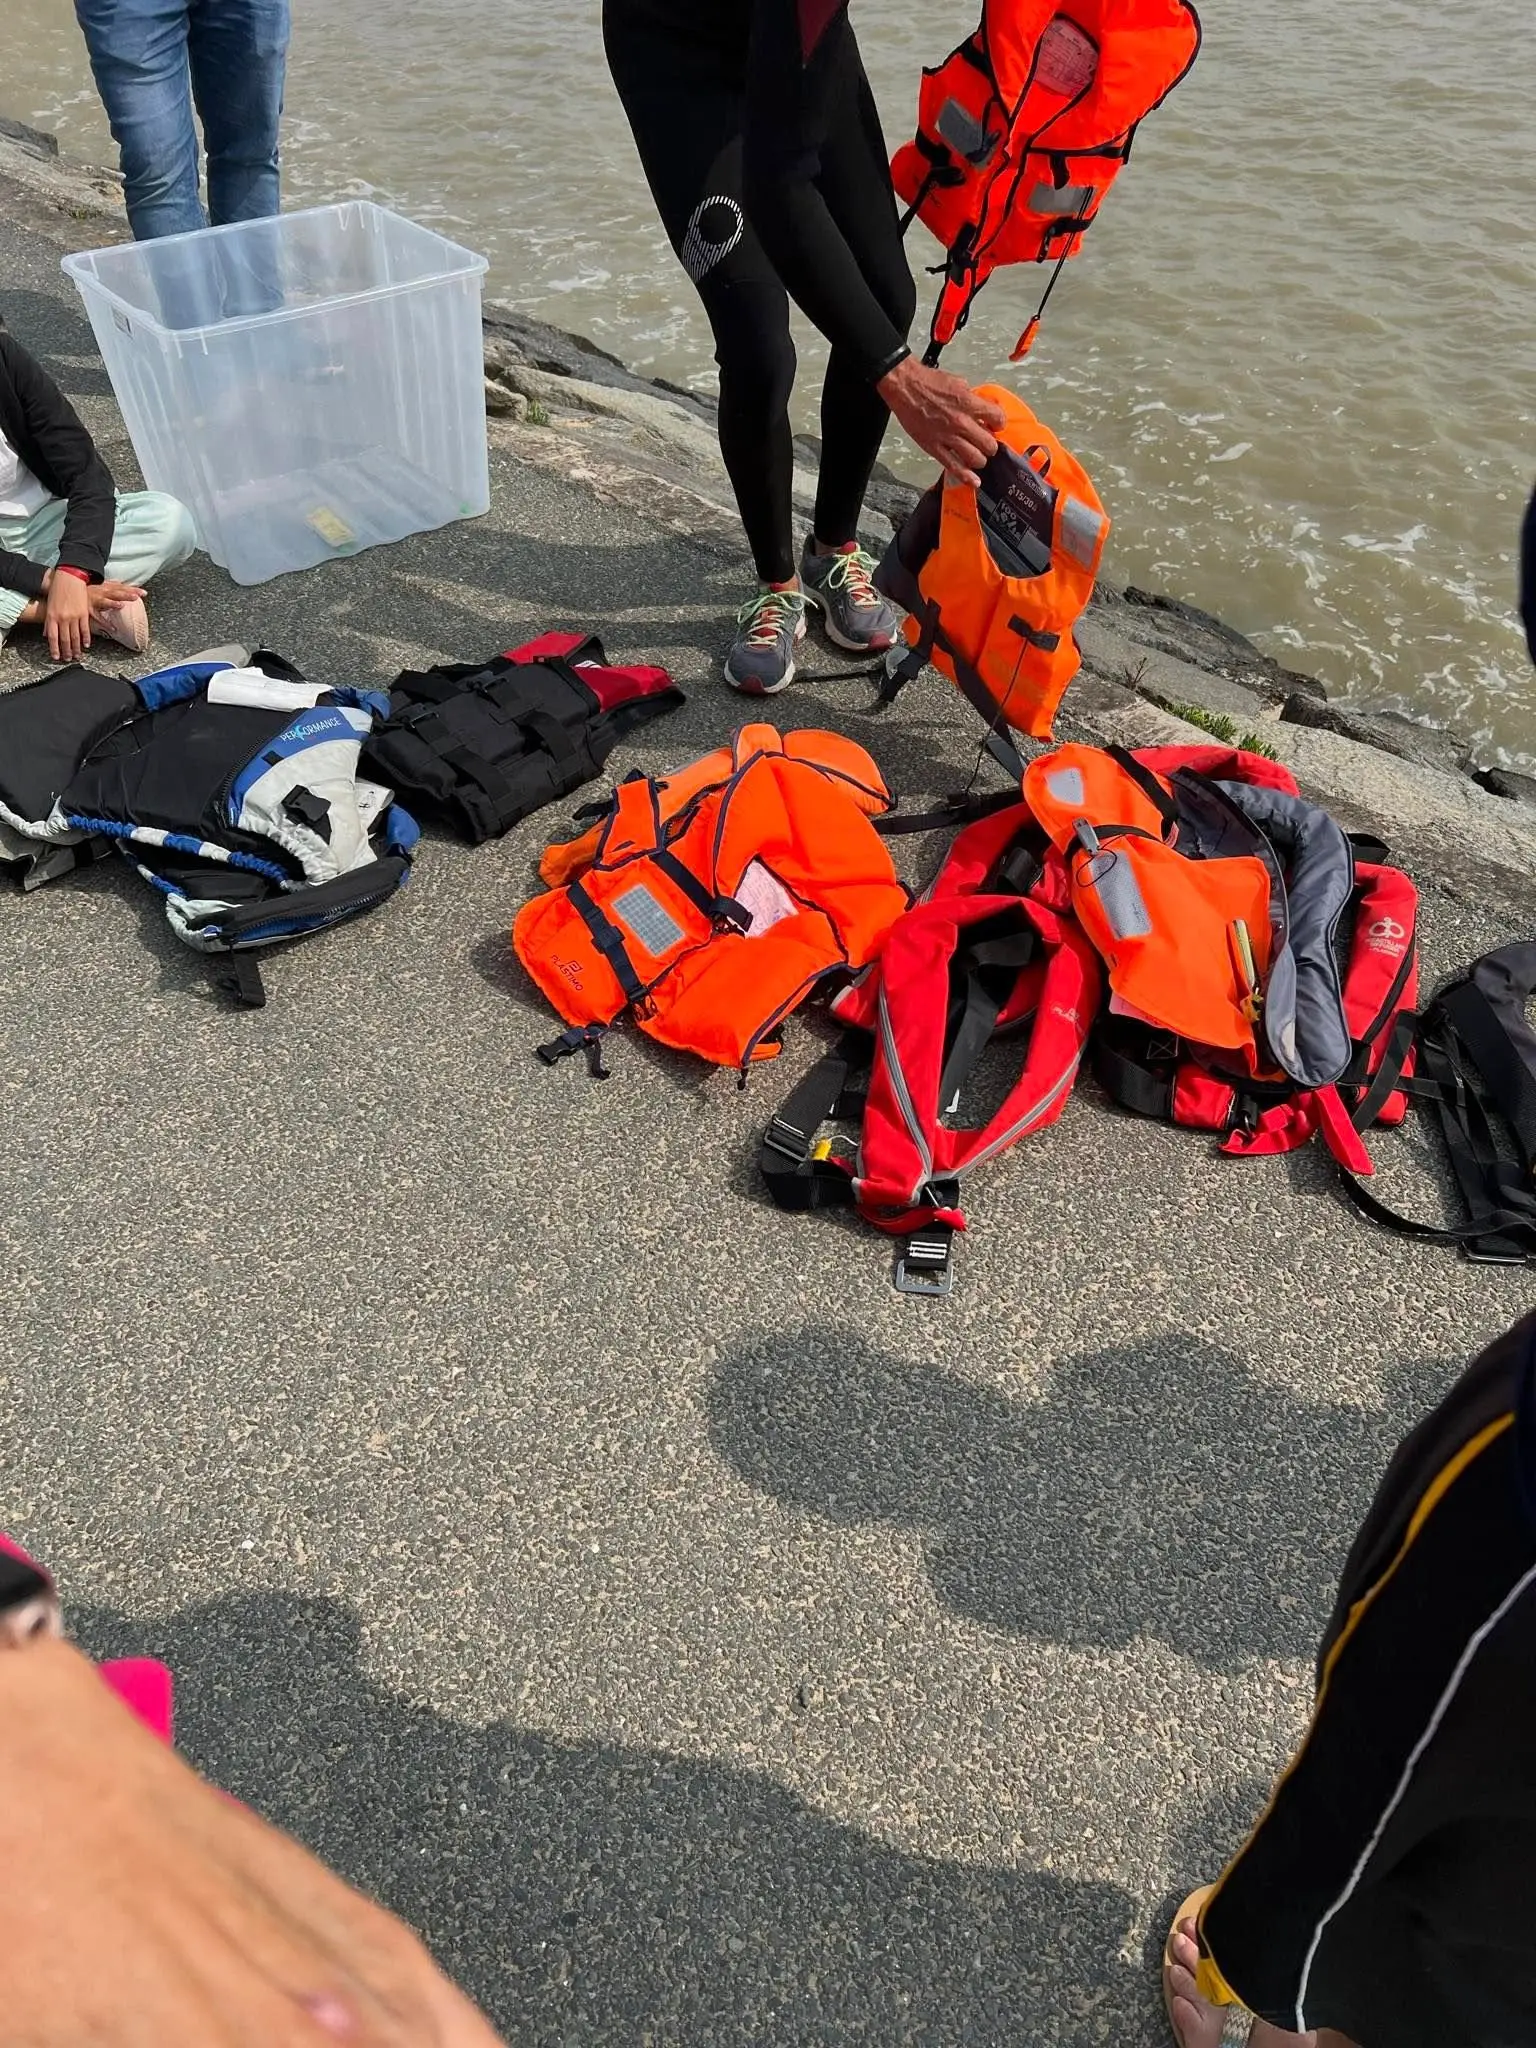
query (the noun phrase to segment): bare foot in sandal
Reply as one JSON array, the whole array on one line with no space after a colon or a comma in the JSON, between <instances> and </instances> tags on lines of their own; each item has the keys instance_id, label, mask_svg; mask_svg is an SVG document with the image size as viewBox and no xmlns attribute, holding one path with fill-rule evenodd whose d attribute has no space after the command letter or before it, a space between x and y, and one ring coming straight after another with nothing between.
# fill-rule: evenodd
<instances>
[{"instance_id":1,"label":"bare foot in sandal","mask_svg":"<svg viewBox=\"0 0 1536 2048\"><path fill-rule=\"evenodd\" d=\"M1196 1917L1203 1894L1196 1894L1181 1910L1165 1946L1163 1980L1165 2001L1178 2048L1221 2048L1228 2009L1211 2004L1198 1993L1196 1974L1200 1953L1196 1936ZM1283 2031L1256 2017L1247 2038L1248 2048L1351 2048L1344 2037L1328 2030L1303 2034Z\"/></svg>"}]
</instances>

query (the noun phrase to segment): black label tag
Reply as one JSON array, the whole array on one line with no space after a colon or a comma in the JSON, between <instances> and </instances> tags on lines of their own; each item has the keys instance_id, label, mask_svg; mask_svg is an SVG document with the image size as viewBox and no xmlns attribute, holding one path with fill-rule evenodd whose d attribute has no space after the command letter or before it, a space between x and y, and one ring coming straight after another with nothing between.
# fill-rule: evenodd
<instances>
[{"instance_id":1,"label":"black label tag","mask_svg":"<svg viewBox=\"0 0 1536 2048\"><path fill-rule=\"evenodd\" d=\"M1056 491L1029 462L1009 448L1000 446L983 470L977 498L981 519L993 558L1004 574L1014 577L1043 575L1050 567Z\"/></svg>"}]
</instances>

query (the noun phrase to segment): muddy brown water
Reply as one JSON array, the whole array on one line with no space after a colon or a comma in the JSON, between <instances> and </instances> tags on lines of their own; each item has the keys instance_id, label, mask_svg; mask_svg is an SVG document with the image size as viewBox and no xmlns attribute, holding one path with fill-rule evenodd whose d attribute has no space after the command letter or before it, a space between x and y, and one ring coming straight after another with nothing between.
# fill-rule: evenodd
<instances>
[{"instance_id":1,"label":"muddy brown water","mask_svg":"<svg viewBox=\"0 0 1536 2048\"><path fill-rule=\"evenodd\" d=\"M1536 142L1529 10L1524 0L1489 0L1453 15L1422 0L1343 10L1319 0L1209 0L1204 51L1191 77L1142 131L1133 161L1060 288L1031 363L1010 371L1006 355L1034 302L1038 271L1000 273L951 358L967 375L1010 377L1089 466L1114 519L1109 572L1200 602L1364 703L1392 705L1474 736L1487 758L1532 759L1534 680L1513 613L1516 531L1536 464ZM370 193L490 254L493 292L594 338L638 367L706 388L712 376L707 329L659 232L601 58L596 0L297 0L285 143L288 204ZM66 148L109 160L111 149L68 0L6 0L0 39L0 110L56 130ZM974 20L977 0L933 0L924 8L854 0L854 14L892 138L909 122L919 63L936 61Z\"/></svg>"}]
</instances>

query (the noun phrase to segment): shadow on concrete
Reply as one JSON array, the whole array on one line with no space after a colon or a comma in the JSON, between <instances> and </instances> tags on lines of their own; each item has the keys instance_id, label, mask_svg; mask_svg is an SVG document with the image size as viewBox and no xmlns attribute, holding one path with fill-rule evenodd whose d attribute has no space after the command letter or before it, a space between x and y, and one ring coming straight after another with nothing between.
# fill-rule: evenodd
<instances>
[{"instance_id":1,"label":"shadow on concrete","mask_svg":"<svg viewBox=\"0 0 1536 2048\"><path fill-rule=\"evenodd\" d=\"M61 279L58 296L0 284L0 320L23 346L44 361L50 373L72 399L112 396L111 387L88 317L73 288Z\"/></svg>"},{"instance_id":2,"label":"shadow on concrete","mask_svg":"<svg viewBox=\"0 0 1536 2048\"><path fill-rule=\"evenodd\" d=\"M94 1654L159 1653L178 1671L180 1747L209 1776L286 1828L413 1924L512 2042L572 2044L807 2042L846 2044L1058 2044L1155 2040L1155 1981L1119 1959L1133 1918L1130 1898L1113 1884L1066 1881L1046 1873L956 1865L894 1850L820 1814L766 1775L597 1741L567 1742L502 1724L470 1729L382 1690L360 1669L357 1619L332 1602L277 1594L226 1598L149 1628L97 1610L72 1615L76 1634Z\"/></svg>"},{"instance_id":3,"label":"shadow on concrete","mask_svg":"<svg viewBox=\"0 0 1536 2048\"><path fill-rule=\"evenodd\" d=\"M966 1619L1075 1646L1124 1646L1149 1636L1213 1669L1236 1669L1255 1656L1310 1660L1332 1601L1339 1569L1378 1479L1404 1433L1444 1390L1444 1365L1419 1363L1396 1374L1381 1408L1310 1405L1255 1377L1232 1353L1180 1332L1059 1363L1037 1401L1018 1401L932 1366L910 1366L875 1347L853 1327L827 1326L766 1340L725 1360L711 1395L711 1433L721 1455L741 1475L781 1500L842 1525L876 1520L923 1533L930 1579L943 1602Z\"/></svg>"}]
</instances>

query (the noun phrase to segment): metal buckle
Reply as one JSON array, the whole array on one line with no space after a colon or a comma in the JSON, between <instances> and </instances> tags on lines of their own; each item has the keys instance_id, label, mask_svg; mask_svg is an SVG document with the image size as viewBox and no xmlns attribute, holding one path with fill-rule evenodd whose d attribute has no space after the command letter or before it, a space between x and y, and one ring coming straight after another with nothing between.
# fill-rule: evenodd
<instances>
[{"instance_id":1,"label":"metal buckle","mask_svg":"<svg viewBox=\"0 0 1536 2048\"><path fill-rule=\"evenodd\" d=\"M896 1259L893 1276L896 1291L932 1298L947 1298L953 1291L954 1273L952 1261L953 1227L937 1223L913 1233Z\"/></svg>"},{"instance_id":2,"label":"metal buckle","mask_svg":"<svg viewBox=\"0 0 1536 2048\"><path fill-rule=\"evenodd\" d=\"M796 1127L787 1123L780 1115L776 1114L770 1118L762 1140L764 1147L774 1151L787 1159L797 1168L805 1163L811 1154L808 1137Z\"/></svg>"}]
</instances>

